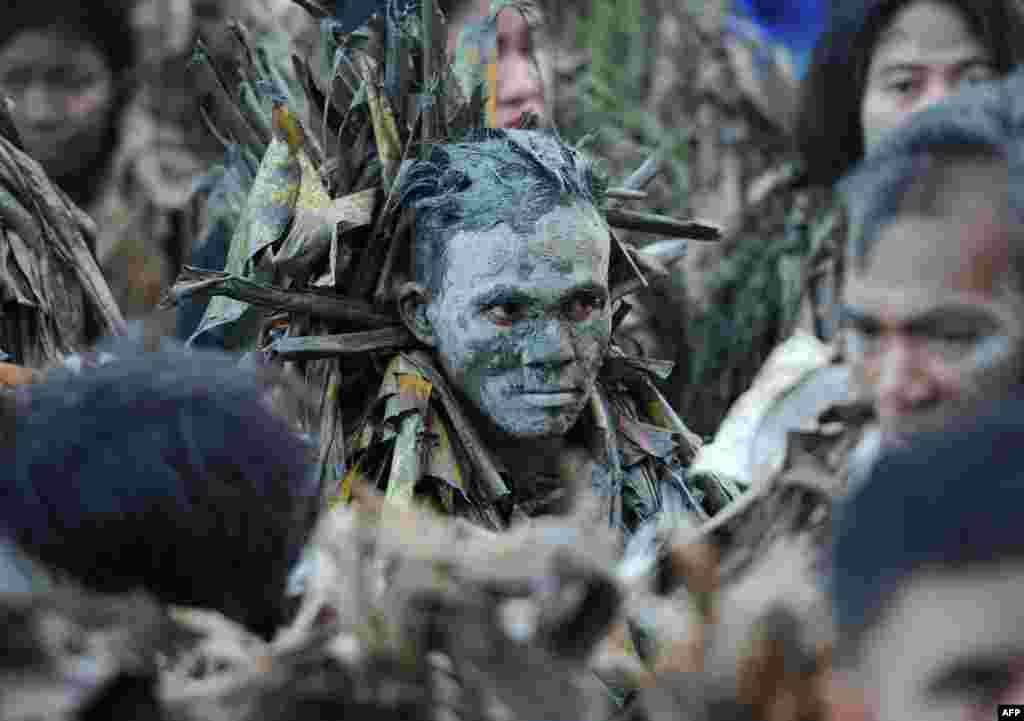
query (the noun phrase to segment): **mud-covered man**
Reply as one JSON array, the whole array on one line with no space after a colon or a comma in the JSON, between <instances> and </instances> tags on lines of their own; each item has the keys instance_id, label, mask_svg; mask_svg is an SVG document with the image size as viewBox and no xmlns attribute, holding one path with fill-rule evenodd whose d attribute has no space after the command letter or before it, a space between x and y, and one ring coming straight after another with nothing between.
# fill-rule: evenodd
<instances>
[{"instance_id":1,"label":"mud-covered man","mask_svg":"<svg viewBox=\"0 0 1024 721\"><path fill-rule=\"evenodd\" d=\"M611 234L601 211L602 186L589 161L548 131L480 130L466 142L434 146L428 160L413 162L404 172L399 193L403 206L415 212L413 279L400 291L400 311L406 327L430 353L399 354L388 366L380 396L382 411L355 433L355 473L377 483L391 499L426 499L444 512L463 515L491 528L502 528L517 518L569 510L580 493L597 495L612 525L631 531L665 511L683 525L695 524L723 506L728 494L714 483L701 488L687 486L685 468L697 441L667 407L642 369L632 367L610 344L615 306L609 284Z\"/></svg>"}]
</instances>

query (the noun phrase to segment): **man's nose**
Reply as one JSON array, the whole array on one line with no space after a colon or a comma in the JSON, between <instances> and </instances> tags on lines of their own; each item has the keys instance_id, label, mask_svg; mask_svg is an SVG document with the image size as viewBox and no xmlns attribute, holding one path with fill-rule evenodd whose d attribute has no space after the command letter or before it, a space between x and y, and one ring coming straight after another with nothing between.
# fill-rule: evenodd
<instances>
[{"instance_id":1,"label":"man's nose","mask_svg":"<svg viewBox=\"0 0 1024 721\"><path fill-rule=\"evenodd\" d=\"M524 364L528 366L561 366L571 362L575 359L575 351L568 330L563 327L563 323L555 319L549 319L537 323L529 337L525 341L525 348L523 354Z\"/></svg>"},{"instance_id":2,"label":"man's nose","mask_svg":"<svg viewBox=\"0 0 1024 721\"><path fill-rule=\"evenodd\" d=\"M22 105L20 113L28 123L35 125L40 124L51 123L59 119L60 115L53 94L41 83L33 83L27 88L20 101Z\"/></svg>"},{"instance_id":3,"label":"man's nose","mask_svg":"<svg viewBox=\"0 0 1024 721\"><path fill-rule=\"evenodd\" d=\"M1024 704L1024 664L1018 663L1015 667L1013 673L1013 679L1003 692L998 700L998 704Z\"/></svg>"},{"instance_id":4,"label":"man's nose","mask_svg":"<svg viewBox=\"0 0 1024 721\"><path fill-rule=\"evenodd\" d=\"M497 101L500 106L520 106L523 111L530 110L537 112L542 108L543 89L539 71L531 57L525 52L515 51L499 59L497 86Z\"/></svg>"},{"instance_id":5,"label":"man's nose","mask_svg":"<svg viewBox=\"0 0 1024 721\"><path fill-rule=\"evenodd\" d=\"M919 97L912 112L918 112L927 108L943 100L953 94L958 90L958 83L956 79L945 75L936 73L934 77L930 78L923 93Z\"/></svg>"},{"instance_id":6,"label":"man's nose","mask_svg":"<svg viewBox=\"0 0 1024 721\"><path fill-rule=\"evenodd\" d=\"M877 394L880 415L897 414L907 412L930 400L934 392L934 385L929 375L926 358L919 344L913 339L897 336L887 342L879 360Z\"/></svg>"}]
</instances>

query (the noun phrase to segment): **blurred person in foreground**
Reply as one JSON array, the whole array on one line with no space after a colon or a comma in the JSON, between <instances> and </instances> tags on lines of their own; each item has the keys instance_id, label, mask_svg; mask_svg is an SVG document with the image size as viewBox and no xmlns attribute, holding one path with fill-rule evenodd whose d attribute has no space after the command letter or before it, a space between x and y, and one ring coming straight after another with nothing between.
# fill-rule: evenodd
<instances>
[{"instance_id":1,"label":"blurred person in foreground","mask_svg":"<svg viewBox=\"0 0 1024 721\"><path fill-rule=\"evenodd\" d=\"M1024 377L1024 171L1020 93L1024 88L1024 74L1018 72L1003 82L967 93L949 106L929 112L882 144L863 166L844 182L843 191L850 209L851 233L841 311L846 334L846 348L856 392L873 405L885 443L898 443L912 433L938 429L979 402L1001 396Z\"/></svg>"},{"instance_id":2,"label":"blurred person in foreground","mask_svg":"<svg viewBox=\"0 0 1024 721\"><path fill-rule=\"evenodd\" d=\"M831 588L838 632L838 665L844 672L837 679L833 719L866 721L994 719L998 704L1024 703L1024 538L1020 531L1020 509L1024 504L1024 403L1017 398L992 405L981 415L942 432L917 438L914 445L882 458L864 485L842 506L836 525Z\"/></svg>"},{"instance_id":3,"label":"blurred person in foreground","mask_svg":"<svg viewBox=\"0 0 1024 721\"><path fill-rule=\"evenodd\" d=\"M843 307L853 388L858 391L828 409L816 422L789 433L779 470L704 527L699 535L718 559L719 586L715 603L721 626L708 650L709 674L744 702L764 712L784 694L803 687L807 714L821 714L821 700L812 687L827 668L832 629L824 584L824 566L833 506L866 477L880 447L904 445L914 433L941 428L985 403L1012 394L1024 376L1024 200L1023 72L1005 80L972 90L923 113L892 135L841 186L851 213L851 239ZM784 648L801 662L773 677L772 649Z\"/></svg>"},{"instance_id":4,"label":"blurred person in foreground","mask_svg":"<svg viewBox=\"0 0 1024 721\"><path fill-rule=\"evenodd\" d=\"M6 481L0 505L0 537L8 540L0 582L2 590L31 591L71 582L105 594L144 590L167 604L211 608L268 638L290 615L285 583L311 530L319 509L318 485L311 472L312 451L270 402L279 402L287 386L270 378L263 384L256 374L240 371L234 359L168 347L152 349L126 339L109 346L108 353L75 358L68 370L54 370L17 403L1 452Z\"/></svg>"}]
</instances>

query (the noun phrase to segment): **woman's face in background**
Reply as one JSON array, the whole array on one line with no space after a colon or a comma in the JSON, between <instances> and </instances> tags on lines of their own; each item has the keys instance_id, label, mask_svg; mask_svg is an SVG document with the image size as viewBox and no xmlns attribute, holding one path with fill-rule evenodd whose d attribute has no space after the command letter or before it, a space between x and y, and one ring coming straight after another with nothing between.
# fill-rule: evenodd
<instances>
[{"instance_id":1,"label":"woman's face in background","mask_svg":"<svg viewBox=\"0 0 1024 721\"><path fill-rule=\"evenodd\" d=\"M894 16L889 25L879 36L870 62L861 109L864 148L868 153L888 131L904 124L911 115L930 106L966 85L991 79L996 76L993 57L971 30L964 16L953 5L935 0L920 0L908 4Z\"/></svg>"},{"instance_id":2,"label":"woman's face in background","mask_svg":"<svg viewBox=\"0 0 1024 721\"><path fill-rule=\"evenodd\" d=\"M0 90L13 100L12 117L29 153L40 162L50 176L58 178L76 173L96 162L111 124L116 95L114 77L110 64L97 46L72 31L56 27L24 30L12 37L0 50Z\"/></svg>"},{"instance_id":3,"label":"woman's face in background","mask_svg":"<svg viewBox=\"0 0 1024 721\"><path fill-rule=\"evenodd\" d=\"M525 112L533 113L543 119L548 115L545 94L543 73L534 43L534 30L524 15L514 8L507 8L498 14L496 33L497 50L496 127L509 128L517 127L521 116ZM448 54L455 54L459 33L468 22L479 22L488 16L489 6L488 0L471 0L462 11L454 16L448 34Z\"/></svg>"}]
</instances>

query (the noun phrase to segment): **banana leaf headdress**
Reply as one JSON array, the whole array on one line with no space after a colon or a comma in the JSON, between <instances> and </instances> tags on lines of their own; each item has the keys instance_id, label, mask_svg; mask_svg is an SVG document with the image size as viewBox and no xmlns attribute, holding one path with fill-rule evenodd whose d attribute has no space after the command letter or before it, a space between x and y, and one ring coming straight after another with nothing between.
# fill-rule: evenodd
<instances>
[{"instance_id":1,"label":"banana leaf headdress","mask_svg":"<svg viewBox=\"0 0 1024 721\"><path fill-rule=\"evenodd\" d=\"M431 146L465 139L486 124L488 99L495 96L496 70L494 49L497 13L508 7L526 13L531 7L520 0L493 2L491 16L463 36L461 62L454 67L445 56L445 19L432 0L387 0L376 4L294 0L320 22L320 42L314 58L292 55L284 62L251 37L241 24L233 24L238 49L234 83L199 45L195 65L208 93L202 116L228 147L232 162L218 174L233 190L223 193L222 227L231 231L226 265L217 270L186 267L167 300L171 303L196 293L213 297L192 340L219 328L227 347L289 362L326 395L323 416L309 421L322 435L322 462L342 467L344 450L333 445L343 414L361 393L373 392L374 355L412 346L415 341L399 321L394 294L409 266L413 213L400 207L398 175L414 159L429 157ZM608 190L603 206L609 226L704 240L717 239L718 231L712 227L624 209L622 202L644 198L642 187L658 170L653 157L619 187ZM616 240L611 283L616 300L646 284L638 267L657 268L665 253L645 257ZM524 115L522 127L533 127L537 119ZM679 244L669 249L667 255L679 254Z\"/></svg>"}]
</instances>

